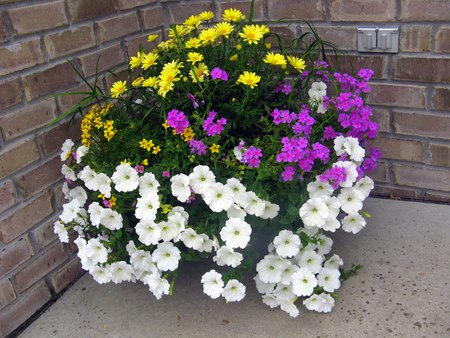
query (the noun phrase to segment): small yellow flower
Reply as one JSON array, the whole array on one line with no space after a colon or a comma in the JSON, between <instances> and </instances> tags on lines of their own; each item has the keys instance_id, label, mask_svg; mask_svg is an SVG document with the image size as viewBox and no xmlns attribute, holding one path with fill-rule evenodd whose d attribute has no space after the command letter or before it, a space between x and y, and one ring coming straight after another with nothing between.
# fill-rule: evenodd
<instances>
[{"instance_id":1,"label":"small yellow flower","mask_svg":"<svg viewBox=\"0 0 450 338\"><path fill-rule=\"evenodd\" d=\"M200 40L204 43L211 43L215 41L215 40L218 36L216 30L213 28L208 28L210 29L205 29L201 31L199 36Z\"/></svg>"},{"instance_id":2,"label":"small yellow flower","mask_svg":"<svg viewBox=\"0 0 450 338\"><path fill-rule=\"evenodd\" d=\"M161 150L160 146L155 146L153 149L152 153L156 155L157 154L161 151Z\"/></svg>"},{"instance_id":3,"label":"small yellow flower","mask_svg":"<svg viewBox=\"0 0 450 338\"><path fill-rule=\"evenodd\" d=\"M144 78L143 77L139 77L137 78L132 82L132 86L135 87L141 87L144 81Z\"/></svg>"},{"instance_id":4,"label":"small yellow flower","mask_svg":"<svg viewBox=\"0 0 450 338\"><path fill-rule=\"evenodd\" d=\"M237 81L238 82L250 87L252 90L256 85L257 87L257 84L260 80L262 78L255 73L253 72L244 71L239 77Z\"/></svg>"},{"instance_id":5,"label":"small yellow flower","mask_svg":"<svg viewBox=\"0 0 450 338\"><path fill-rule=\"evenodd\" d=\"M186 48L191 49L196 49L202 46L202 41L198 38L192 38L188 40L187 40L185 44Z\"/></svg>"},{"instance_id":6,"label":"small yellow flower","mask_svg":"<svg viewBox=\"0 0 450 338\"><path fill-rule=\"evenodd\" d=\"M184 131L182 135L184 141L188 141L193 139L195 135L191 127L187 127Z\"/></svg>"},{"instance_id":7,"label":"small yellow flower","mask_svg":"<svg viewBox=\"0 0 450 338\"><path fill-rule=\"evenodd\" d=\"M213 12L209 11L205 11L199 14L199 18L203 21L208 21L213 19L214 17L214 16Z\"/></svg>"},{"instance_id":8,"label":"small yellow flower","mask_svg":"<svg viewBox=\"0 0 450 338\"><path fill-rule=\"evenodd\" d=\"M211 150L211 153L219 153L220 145L214 143L209 149Z\"/></svg>"},{"instance_id":9,"label":"small yellow flower","mask_svg":"<svg viewBox=\"0 0 450 338\"><path fill-rule=\"evenodd\" d=\"M159 55L155 53L148 53L143 59L141 64L143 69L146 70L155 64L156 64L156 61L159 57Z\"/></svg>"},{"instance_id":10,"label":"small yellow flower","mask_svg":"<svg viewBox=\"0 0 450 338\"><path fill-rule=\"evenodd\" d=\"M144 56L145 56L145 54L140 52L137 52L137 56L135 56L131 57L129 63L130 67L132 70L140 66Z\"/></svg>"},{"instance_id":11,"label":"small yellow flower","mask_svg":"<svg viewBox=\"0 0 450 338\"><path fill-rule=\"evenodd\" d=\"M170 128L169 127L168 121L166 119L165 122L161 125L166 129Z\"/></svg>"},{"instance_id":12,"label":"small yellow flower","mask_svg":"<svg viewBox=\"0 0 450 338\"><path fill-rule=\"evenodd\" d=\"M145 138L143 139L139 142L140 147L147 150L148 151L152 150L151 149L154 145L153 141L151 140L146 140Z\"/></svg>"},{"instance_id":13,"label":"small yellow flower","mask_svg":"<svg viewBox=\"0 0 450 338\"><path fill-rule=\"evenodd\" d=\"M263 32L262 32L260 27L256 25L246 25L239 34L243 39L245 41L249 44L257 44L263 37Z\"/></svg>"},{"instance_id":14,"label":"small yellow flower","mask_svg":"<svg viewBox=\"0 0 450 338\"><path fill-rule=\"evenodd\" d=\"M131 164L130 160L126 159L125 159L121 161L120 164Z\"/></svg>"},{"instance_id":15,"label":"small yellow flower","mask_svg":"<svg viewBox=\"0 0 450 338\"><path fill-rule=\"evenodd\" d=\"M270 32L270 29L265 25L261 25L259 26L262 33L264 35Z\"/></svg>"},{"instance_id":16,"label":"small yellow flower","mask_svg":"<svg viewBox=\"0 0 450 338\"><path fill-rule=\"evenodd\" d=\"M114 135L115 135L116 131L113 126L114 122L113 120L107 120L105 124L104 125L104 137L109 141L111 140Z\"/></svg>"},{"instance_id":17,"label":"small yellow flower","mask_svg":"<svg viewBox=\"0 0 450 338\"><path fill-rule=\"evenodd\" d=\"M172 210L172 206L168 204L160 204L160 206L162 209L162 213L166 214L170 212Z\"/></svg>"},{"instance_id":18,"label":"small yellow flower","mask_svg":"<svg viewBox=\"0 0 450 338\"><path fill-rule=\"evenodd\" d=\"M114 208L117 204L116 203L116 197L112 196L109 200L109 204L110 208Z\"/></svg>"},{"instance_id":19,"label":"small yellow flower","mask_svg":"<svg viewBox=\"0 0 450 338\"><path fill-rule=\"evenodd\" d=\"M263 60L266 63L276 66L286 66L286 62L287 63L285 58L283 54L277 53L269 52Z\"/></svg>"},{"instance_id":20,"label":"small yellow flower","mask_svg":"<svg viewBox=\"0 0 450 338\"><path fill-rule=\"evenodd\" d=\"M266 43L265 45L266 49L270 49L269 50L272 48L272 44L270 43Z\"/></svg>"},{"instance_id":21,"label":"small yellow flower","mask_svg":"<svg viewBox=\"0 0 450 338\"><path fill-rule=\"evenodd\" d=\"M101 193L96 197L103 200L105 200L105 198L104 194L101 194Z\"/></svg>"},{"instance_id":22,"label":"small yellow flower","mask_svg":"<svg viewBox=\"0 0 450 338\"><path fill-rule=\"evenodd\" d=\"M215 28L218 36L223 36L227 38L229 37L229 35L234 29L233 25L227 22L219 22L221 23L217 23L214 28Z\"/></svg>"},{"instance_id":23,"label":"small yellow flower","mask_svg":"<svg viewBox=\"0 0 450 338\"><path fill-rule=\"evenodd\" d=\"M238 51L242 50L242 45L241 44L237 44L236 46L236 50Z\"/></svg>"},{"instance_id":24,"label":"small yellow flower","mask_svg":"<svg viewBox=\"0 0 450 338\"><path fill-rule=\"evenodd\" d=\"M112 98L116 98L118 97L127 91L126 84L128 83L125 81L118 81L114 83L113 84L111 90L111 96Z\"/></svg>"},{"instance_id":25,"label":"small yellow flower","mask_svg":"<svg viewBox=\"0 0 450 338\"><path fill-rule=\"evenodd\" d=\"M287 58L291 66L301 73L305 69L306 65L304 60L298 57L294 56L287 56Z\"/></svg>"},{"instance_id":26,"label":"small yellow flower","mask_svg":"<svg viewBox=\"0 0 450 338\"><path fill-rule=\"evenodd\" d=\"M225 21L238 22L244 20L245 20L245 16L242 12L237 9L229 8L231 9L226 9L223 14L223 20Z\"/></svg>"},{"instance_id":27,"label":"small yellow flower","mask_svg":"<svg viewBox=\"0 0 450 338\"><path fill-rule=\"evenodd\" d=\"M156 89L158 85L158 78L156 77L151 77L147 79L146 79L142 82L142 86L145 87L150 87Z\"/></svg>"},{"instance_id":28,"label":"small yellow flower","mask_svg":"<svg viewBox=\"0 0 450 338\"><path fill-rule=\"evenodd\" d=\"M152 42L156 41L156 40L158 37L158 35L156 34L150 34L147 39L148 42Z\"/></svg>"},{"instance_id":29,"label":"small yellow flower","mask_svg":"<svg viewBox=\"0 0 450 338\"><path fill-rule=\"evenodd\" d=\"M147 166L148 164L148 159L145 159L141 161L141 165Z\"/></svg>"},{"instance_id":30,"label":"small yellow flower","mask_svg":"<svg viewBox=\"0 0 450 338\"><path fill-rule=\"evenodd\" d=\"M194 64L203 60L203 58L204 58L202 54L195 52L190 52L186 55L188 56L187 61L192 63L193 64Z\"/></svg>"},{"instance_id":31,"label":"small yellow flower","mask_svg":"<svg viewBox=\"0 0 450 338\"><path fill-rule=\"evenodd\" d=\"M231 61L236 61L238 59L238 55L236 54L232 55L229 59Z\"/></svg>"}]
</instances>

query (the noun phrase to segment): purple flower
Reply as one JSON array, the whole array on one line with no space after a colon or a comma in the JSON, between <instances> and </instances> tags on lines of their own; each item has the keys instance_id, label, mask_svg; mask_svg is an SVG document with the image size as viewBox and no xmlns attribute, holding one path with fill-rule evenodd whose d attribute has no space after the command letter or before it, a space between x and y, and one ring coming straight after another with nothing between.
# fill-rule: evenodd
<instances>
[{"instance_id":1,"label":"purple flower","mask_svg":"<svg viewBox=\"0 0 450 338\"><path fill-rule=\"evenodd\" d=\"M208 116L209 117L204 120L204 122L202 126L205 131L206 131L207 135L207 136L211 136L220 135L224 128L227 122L225 118L222 118L214 122L215 117L216 119L217 113L214 111L210 111Z\"/></svg>"},{"instance_id":2,"label":"purple flower","mask_svg":"<svg viewBox=\"0 0 450 338\"><path fill-rule=\"evenodd\" d=\"M261 160L259 159L263 156L261 148L257 148L253 146L250 146L242 155L242 163L246 164L251 168L258 168Z\"/></svg>"},{"instance_id":3,"label":"purple flower","mask_svg":"<svg viewBox=\"0 0 450 338\"><path fill-rule=\"evenodd\" d=\"M195 110L197 107L198 109L199 105L196 100L194 96L192 96L194 95L190 93L188 94L187 95L187 96L191 101Z\"/></svg>"},{"instance_id":4,"label":"purple flower","mask_svg":"<svg viewBox=\"0 0 450 338\"><path fill-rule=\"evenodd\" d=\"M198 155L206 155L207 151L207 146L200 140L196 140L192 139L188 141L188 142L191 152Z\"/></svg>"},{"instance_id":5,"label":"purple flower","mask_svg":"<svg viewBox=\"0 0 450 338\"><path fill-rule=\"evenodd\" d=\"M212 79L216 80L219 79L224 81L228 81L228 76L227 72L217 67L213 69L210 74L212 78Z\"/></svg>"},{"instance_id":6,"label":"purple flower","mask_svg":"<svg viewBox=\"0 0 450 338\"><path fill-rule=\"evenodd\" d=\"M284 181L292 181L294 177L296 170L296 168L292 166L286 166L284 170L281 175L281 179Z\"/></svg>"},{"instance_id":7,"label":"purple flower","mask_svg":"<svg viewBox=\"0 0 450 338\"><path fill-rule=\"evenodd\" d=\"M369 81L372 76L374 73L374 71L370 69L367 69L363 68L358 72L358 76L365 81Z\"/></svg>"},{"instance_id":8,"label":"purple flower","mask_svg":"<svg viewBox=\"0 0 450 338\"><path fill-rule=\"evenodd\" d=\"M167 119L169 126L175 129L177 134L180 134L184 132L187 127L189 127L189 122L187 118L183 112L176 109L172 109L168 114Z\"/></svg>"}]
</instances>

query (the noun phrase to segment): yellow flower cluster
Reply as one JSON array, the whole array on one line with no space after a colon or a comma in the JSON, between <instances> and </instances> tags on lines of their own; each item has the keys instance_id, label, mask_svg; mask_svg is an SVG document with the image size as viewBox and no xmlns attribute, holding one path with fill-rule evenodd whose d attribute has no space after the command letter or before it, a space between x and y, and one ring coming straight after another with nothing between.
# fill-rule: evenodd
<instances>
[{"instance_id":1,"label":"yellow flower cluster","mask_svg":"<svg viewBox=\"0 0 450 338\"><path fill-rule=\"evenodd\" d=\"M154 145L153 140L146 140L145 138L143 139L139 142L140 147L147 150L148 151L150 151L153 146L154 148Z\"/></svg>"},{"instance_id":2,"label":"yellow flower cluster","mask_svg":"<svg viewBox=\"0 0 450 338\"><path fill-rule=\"evenodd\" d=\"M112 120L106 120L104 124L104 137L109 141L110 141L117 131L114 127L114 121Z\"/></svg>"},{"instance_id":3,"label":"yellow flower cluster","mask_svg":"<svg viewBox=\"0 0 450 338\"><path fill-rule=\"evenodd\" d=\"M187 127L181 135L182 135L184 141L189 141L193 139L195 135L192 128L191 127Z\"/></svg>"},{"instance_id":4,"label":"yellow flower cluster","mask_svg":"<svg viewBox=\"0 0 450 338\"><path fill-rule=\"evenodd\" d=\"M104 125L102 118L113 106L112 104L107 104L104 108L100 109L99 105L93 105L89 111L84 117L81 123L82 134L81 138L83 145L88 146L91 144L91 131L93 127L100 130Z\"/></svg>"}]
</instances>

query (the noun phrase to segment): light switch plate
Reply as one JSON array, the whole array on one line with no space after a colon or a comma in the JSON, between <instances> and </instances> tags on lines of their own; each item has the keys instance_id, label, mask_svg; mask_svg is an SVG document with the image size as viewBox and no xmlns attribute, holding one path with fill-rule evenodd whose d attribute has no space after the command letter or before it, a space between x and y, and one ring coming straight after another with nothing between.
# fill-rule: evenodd
<instances>
[{"instance_id":1,"label":"light switch plate","mask_svg":"<svg viewBox=\"0 0 450 338\"><path fill-rule=\"evenodd\" d=\"M399 35L399 27L358 27L358 51L362 52L383 53L398 53Z\"/></svg>"}]
</instances>

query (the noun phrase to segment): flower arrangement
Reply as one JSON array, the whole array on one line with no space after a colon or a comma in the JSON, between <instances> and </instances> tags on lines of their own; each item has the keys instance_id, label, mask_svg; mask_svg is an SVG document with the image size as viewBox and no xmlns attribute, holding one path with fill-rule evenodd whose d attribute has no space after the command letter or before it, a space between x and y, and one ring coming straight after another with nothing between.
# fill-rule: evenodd
<instances>
[{"instance_id":1,"label":"flower arrangement","mask_svg":"<svg viewBox=\"0 0 450 338\"><path fill-rule=\"evenodd\" d=\"M62 242L69 241L69 230L74 230L82 266L100 283L138 280L146 284L157 299L171 293L182 262L212 257L218 268L205 273L201 279L204 292L212 298L224 297L229 302L243 300L246 288L239 280L245 270L253 269L257 288L266 304L272 307L279 307L294 317L300 313L295 303L299 298L310 311L329 312L344 274L342 258L331 254L332 239L324 234L339 229L357 234L366 224L363 202L373 187L373 181L364 174L373 169L380 154L376 148L367 149L367 141L376 137L378 125L370 119L372 112L365 102L371 70L361 69L356 77L332 71L328 63L318 58L320 47L316 40L304 46L302 54L293 48L271 48L279 40L269 27L249 22L238 9L224 10L223 21L216 23L212 12L203 12L170 29L168 40L158 43L158 36L150 35L147 40L155 47L150 51L141 50L129 60L130 78L113 83L108 95L95 86L90 97L98 100L82 118L80 145L66 139L61 149L62 171L66 179L63 189L67 202L54 228ZM257 264L252 239L260 230L273 237L266 254Z\"/></svg>"}]
</instances>

